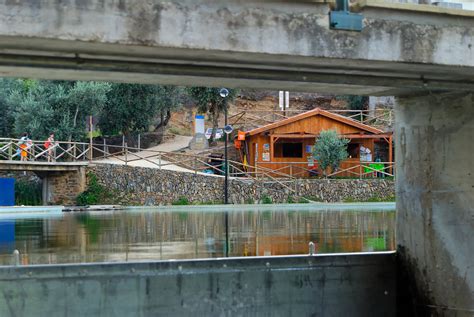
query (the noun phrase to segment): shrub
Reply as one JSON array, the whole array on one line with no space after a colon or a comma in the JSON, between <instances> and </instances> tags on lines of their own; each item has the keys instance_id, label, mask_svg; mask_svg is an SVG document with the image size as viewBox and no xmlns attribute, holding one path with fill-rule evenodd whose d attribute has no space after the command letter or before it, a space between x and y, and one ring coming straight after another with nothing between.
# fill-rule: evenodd
<instances>
[{"instance_id":1,"label":"shrub","mask_svg":"<svg viewBox=\"0 0 474 317\"><path fill-rule=\"evenodd\" d=\"M327 175L326 172L329 167L332 173L337 170L341 162L348 157L347 149L347 145L349 142L349 140L342 138L340 138L335 130L327 130L321 132L319 136L316 140L316 142L313 153L315 158L318 162L325 176Z\"/></svg>"},{"instance_id":2,"label":"shrub","mask_svg":"<svg viewBox=\"0 0 474 317\"><path fill-rule=\"evenodd\" d=\"M190 203L187 197L182 196L182 197L179 198L179 199L172 202L172 205L189 205Z\"/></svg>"},{"instance_id":3,"label":"shrub","mask_svg":"<svg viewBox=\"0 0 474 317\"><path fill-rule=\"evenodd\" d=\"M263 195L261 199L262 204L272 204L273 202L271 198L272 197L266 196L268 195Z\"/></svg>"},{"instance_id":4,"label":"shrub","mask_svg":"<svg viewBox=\"0 0 474 317\"><path fill-rule=\"evenodd\" d=\"M89 181L87 190L80 194L76 199L76 203L79 205L91 205L106 201L110 197L110 193L98 182L97 176L93 173L89 172L87 176Z\"/></svg>"},{"instance_id":5,"label":"shrub","mask_svg":"<svg viewBox=\"0 0 474 317\"><path fill-rule=\"evenodd\" d=\"M295 202L295 201L293 197L294 196L289 195L287 199L287 203L290 204L296 203Z\"/></svg>"}]
</instances>

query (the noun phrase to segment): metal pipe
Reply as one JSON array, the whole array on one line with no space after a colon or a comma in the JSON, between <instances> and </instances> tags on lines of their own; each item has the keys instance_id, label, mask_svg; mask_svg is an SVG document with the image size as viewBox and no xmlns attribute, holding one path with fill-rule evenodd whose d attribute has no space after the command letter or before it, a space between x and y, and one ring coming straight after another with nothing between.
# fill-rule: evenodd
<instances>
[{"instance_id":1,"label":"metal pipe","mask_svg":"<svg viewBox=\"0 0 474 317\"><path fill-rule=\"evenodd\" d=\"M228 204L228 148L227 150L228 142L228 135L229 134L225 133L225 145L224 156L225 164L224 162L225 173L224 194L224 204ZM225 219L226 241L226 257L230 256L229 255L229 225L228 212L226 209L225 214ZM225 122L225 126L227 126L228 122L227 100L224 100L225 103L224 108Z\"/></svg>"}]
</instances>

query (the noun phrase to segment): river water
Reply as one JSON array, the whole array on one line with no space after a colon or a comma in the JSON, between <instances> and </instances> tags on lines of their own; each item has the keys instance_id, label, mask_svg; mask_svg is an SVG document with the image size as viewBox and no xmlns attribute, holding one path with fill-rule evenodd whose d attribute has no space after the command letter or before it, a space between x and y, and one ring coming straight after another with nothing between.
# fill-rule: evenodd
<instances>
[{"instance_id":1,"label":"river water","mask_svg":"<svg viewBox=\"0 0 474 317\"><path fill-rule=\"evenodd\" d=\"M20 251L22 264L82 263L97 262L140 261L224 257L226 242L225 235L226 229L225 214L220 207L184 208L141 209L109 212L67 213L45 216L37 216L17 218L13 216L0 218L0 265L10 265L12 261L12 252L16 249ZM299 206L265 206L233 208L228 211L229 256L263 256L307 254L309 241L315 242L318 253L326 253L386 251L395 249L395 215L394 206L380 208L372 206L351 208Z\"/></svg>"}]
</instances>

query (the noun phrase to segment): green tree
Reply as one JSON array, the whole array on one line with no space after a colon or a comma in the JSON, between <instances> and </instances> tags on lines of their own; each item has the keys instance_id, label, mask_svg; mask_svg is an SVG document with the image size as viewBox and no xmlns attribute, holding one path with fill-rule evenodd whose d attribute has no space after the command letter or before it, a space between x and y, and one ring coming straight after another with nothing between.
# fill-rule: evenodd
<instances>
[{"instance_id":1,"label":"green tree","mask_svg":"<svg viewBox=\"0 0 474 317\"><path fill-rule=\"evenodd\" d=\"M172 116L172 110L177 109L182 106L183 100L185 93L184 89L180 87L176 86L156 86L157 93L156 100L159 114L160 116L160 120L159 124L155 127L155 131L161 128L164 130Z\"/></svg>"},{"instance_id":2,"label":"green tree","mask_svg":"<svg viewBox=\"0 0 474 317\"><path fill-rule=\"evenodd\" d=\"M349 142L349 140L342 138L338 136L337 131L333 130L325 130L327 131L322 131L316 141L313 154L318 163L326 177L326 170L331 167L331 173L337 170L341 162L348 157L347 149L347 145Z\"/></svg>"},{"instance_id":3,"label":"green tree","mask_svg":"<svg viewBox=\"0 0 474 317\"><path fill-rule=\"evenodd\" d=\"M2 114L0 117L0 137L15 137L14 130L15 117L14 114L15 106L11 103L9 98L12 91L18 89L16 88L22 84L18 80L10 79L6 79L0 78L0 113Z\"/></svg>"},{"instance_id":4,"label":"green tree","mask_svg":"<svg viewBox=\"0 0 474 317\"><path fill-rule=\"evenodd\" d=\"M211 120L213 127L213 131L209 142L213 142L215 138L216 129L218 128L220 115L225 109L226 103L233 101L237 93L237 90L229 90L229 94L226 98L222 98L219 93L220 88L192 87L188 89L188 93L194 100L197 104L199 112L208 114Z\"/></svg>"},{"instance_id":5,"label":"green tree","mask_svg":"<svg viewBox=\"0 0 474 317\"><path fill-rule=\"evenodd\" d=\"M21 80L15 89L11 91L8 99L9 103L15 107L14 118L14 128L16 135L27 131L34 139L45 139L52 132L54 132L57 140L78 140L84 138L86 127L86 117L89 115L96 115L102 108L107 100L107 93L110 89L110 84L93 82L65 82Z\"/></svg>"},{"instance_id":6,"label":"green tree","mask_svg":"<svg viewBox=\"0 0 474 317\"><path fill-rule=\"evenodd\" d=\"M127 135L133 132L147 131L158 113L163 110L165 115L171 116L171 109L179 105L178 99L179 89L175 87L154 85L128 84L113 84L108 96L108 101L101 114L99 124L103 133L112 135L121 133ZM161 122L165 125L165 119Z\"/></svg>"},{"instance_id":7,"label":"green tree","mask_svg":"<svg viewBox=\"0 0 474 317\"><path fill-rule=\"evenodd\" d=\"M57 104L54 110L59 111L58 115L58 129L68 140L75 139L79 139L84 136L86 128L87 117L91 115L96 116L100 114L107 102L107 95L111 88L111 84L107 83L91 82L75 82L67 91L64 102Z\"/></svg>"}]
</instances>

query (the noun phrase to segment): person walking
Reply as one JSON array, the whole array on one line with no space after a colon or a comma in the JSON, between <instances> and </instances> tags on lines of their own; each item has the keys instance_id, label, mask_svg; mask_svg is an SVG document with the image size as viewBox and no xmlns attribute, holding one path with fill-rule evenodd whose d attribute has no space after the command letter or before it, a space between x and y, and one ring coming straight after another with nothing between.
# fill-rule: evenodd
<instances>
[{"instance_id":1,"label":"person walking","mask_svg":"<svg viewBox=\"0 0 474 317\"><path fill-rule=\"evenodd\" d=\"M50 133L50 135L47 140L44 144L45 150L47 150L47 158L48 162L55 161L55 159L53 156L53 149L55 141L54 138L54 133Z\"/></svg>"},{"instance_id":2,"label":"person walking","mask_svg":"<svg viewBox=\"0 0 474 317\"><path fill-rule=\"evenodd\" d=\"M25 131L25 133L23 133L18 143L18 145L20 149L20 160L23 161L27 161L28 157L28 142L30 141L28 137L28 135Z\"/></svg>"}]
</instances>

